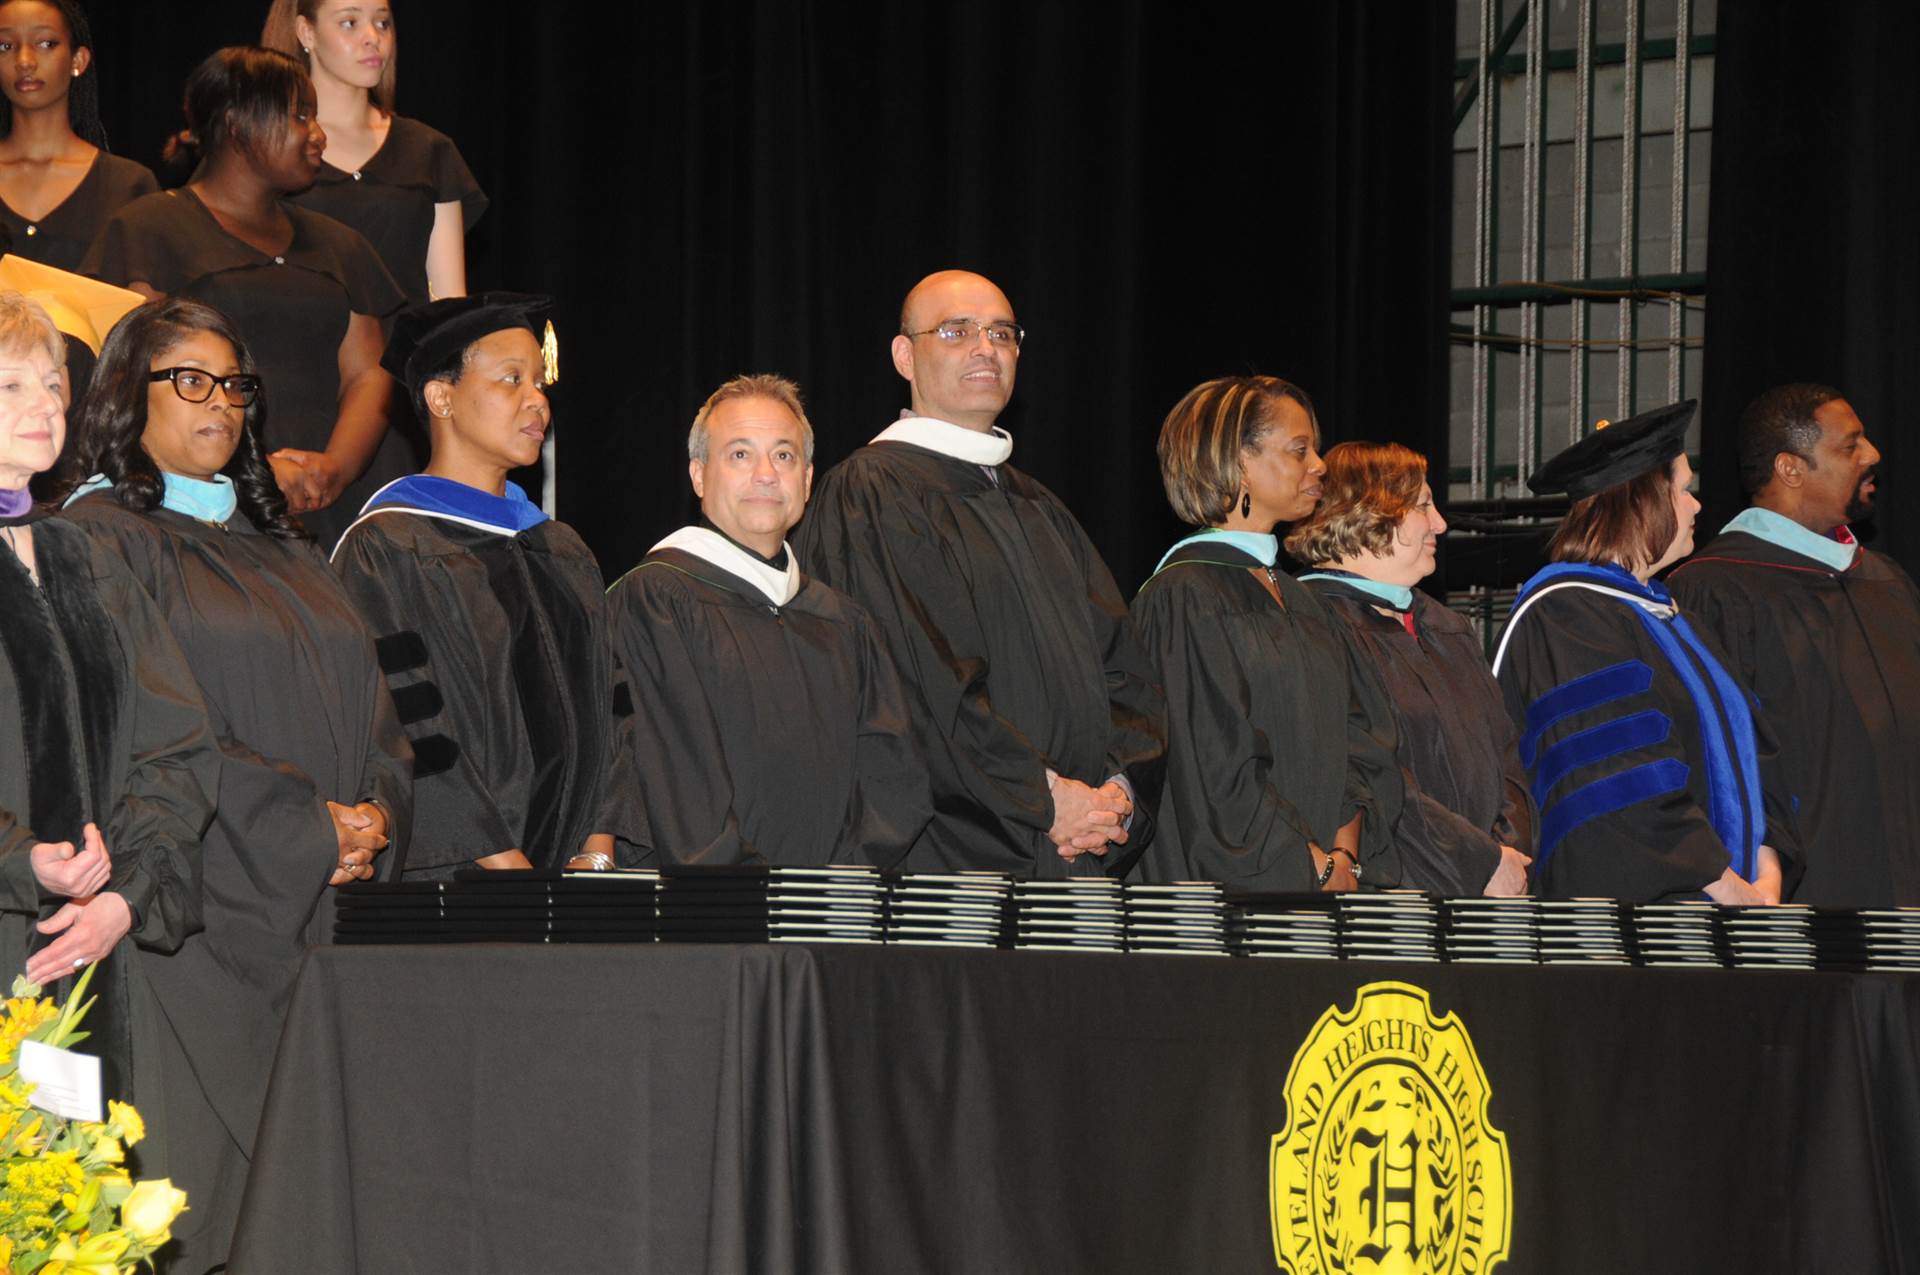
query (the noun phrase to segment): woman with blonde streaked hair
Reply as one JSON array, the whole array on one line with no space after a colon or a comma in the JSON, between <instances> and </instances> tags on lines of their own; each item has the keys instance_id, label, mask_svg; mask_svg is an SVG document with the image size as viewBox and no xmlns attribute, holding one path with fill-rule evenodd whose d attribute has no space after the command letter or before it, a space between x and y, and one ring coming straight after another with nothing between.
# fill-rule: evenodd
<instances>
[{"instance_id":1,"label":"woman with blonde streaked hair","mask_svg":"<svg viewBox=\"0 0 1920 1275\"><path fill-rule=\"evenodd\" d=\"M1366 680L1355 675L1351 654L1315 595L1279 569L1275 525L1305 519L1320 501L1325 466L1318 454L1318 426L1309 397L1290 382L1267 376L1237 376L1205 382L1183 397L1163 423L1158 448L1163 483L1176 515L1199 530L1171 548L1130 608L1163 682L1168 712L1167 772L1158 810L1158 835L1143 857L1142 873L1152 880L1216 879L1240 890L1341 890L1401 883L1390 832L1401 803L1401 780L1393 760L1390 714Z\"/></svg>"},{"instance_id":2,"label":"woman with blonde streaked hair","mask_svg":"<svg viewBox=\"0 0 1920 1275\"><path fill-rule=\"evenodd\" d=\"M1347 442L1328 450L1321 505L1285 540L1288 552L1311 568L1299 578L1318 595L1355 652L1357 669L1376 684L1395 717L1398 762L1408 795L1394 834L1408 883L1442 896L1512 896L1526 893L1535 809L1516 750L1517 735L1470 625L1415 587L1435 570L1437 541L1448 525L1435 506L1424 457L1396 443Z\"/></svg>"}]
</instances>

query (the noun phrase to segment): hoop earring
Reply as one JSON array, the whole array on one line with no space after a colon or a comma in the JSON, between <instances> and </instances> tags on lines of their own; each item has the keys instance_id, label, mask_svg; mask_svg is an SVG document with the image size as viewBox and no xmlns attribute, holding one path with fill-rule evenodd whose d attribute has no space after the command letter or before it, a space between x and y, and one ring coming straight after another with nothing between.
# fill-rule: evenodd
<instances>
[{"instance_id":1,"label":"hoop earring","mask_svg":"<svg viewBox=\"0 0 1920 1275\"><path fill-rule=\"evenodd\" d=\"M1243 491L1242 497L1240 503L1241 514L1244 519L1250 517L1250 491Z\"/></svg>"}]
</instances>

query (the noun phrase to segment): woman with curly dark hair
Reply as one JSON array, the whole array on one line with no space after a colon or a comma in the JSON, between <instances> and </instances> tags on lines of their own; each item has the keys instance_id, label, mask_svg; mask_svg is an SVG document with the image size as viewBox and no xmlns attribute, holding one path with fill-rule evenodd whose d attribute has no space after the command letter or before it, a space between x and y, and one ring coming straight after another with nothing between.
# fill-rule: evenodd
<instances>
[{"instance_id":1,"label":"woman with curly dark hair","mask_svg":"<svg viewBox=\"0 0 1920 1275\"><path fill-rule=\"evenodd\" d=\"M1445 896L1512 896L1526 893L1535 810L1501 693L1467 621L1414 587L1435 570L1437 541L1448 525L1435 505L1424 456L1395 443L1346 442L1327 451L1321 504L1285 540L1289 553L1312 568L1299 579L1316 593L1351 646L1361 675L1375 682L1394 715L1397 757L1406 788L1406 802L1394 832L1408 884Z\"/></svg>"},{"instance_id":2,"label":"woman with curly dark hair","mask_svg":"<svg viewBox=\"0 0 1920 1275\"><path fill-rule=\"evenodd\" d=\"M121 206L159 189L151 172L137 162L109 153L99 110L98 74L87 17L76 0L8 0L0 5L0 223L13 237L9 252L62 270L75 271L100 228Z\"/></svg>"},{"instance_id":3,"label":"woman with curly dark hair","mask_svg":"<svg viewBox=\"0 0 1920 1275\"><path fill-rule=\"evenodd\" d=\"M93 388L73 431L69 473L89 476L70 498L64 515L121 558L158 604L201 686L223 753L216 815L204 839L203 930L172 955L142 954L137 969L165 1021L134 1022L134 1054L142 1074L159 1078L139 1093L157 1141L142 1148L146 1172L170 1176L190 1191L195 1207L174 1229L187 1251L177 1269L199 1270L224 1260L288 992L305 945L330 936L328 887L373 877L378 852L403 840L409 822L411 753L376 660L372 638L316 547L292 520L260 446L268 393L238 332L221 313L191 300L172 299L144 304L118 323L103 348Z\"/></svg>"}]
</instances>

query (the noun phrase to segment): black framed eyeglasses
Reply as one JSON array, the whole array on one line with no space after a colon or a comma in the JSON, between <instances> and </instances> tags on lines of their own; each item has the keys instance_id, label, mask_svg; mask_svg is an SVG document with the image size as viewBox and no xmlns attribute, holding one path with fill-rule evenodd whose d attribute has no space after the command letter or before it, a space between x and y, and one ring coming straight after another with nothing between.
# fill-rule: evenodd
<instances>
[{"instance_id":1,"label":"black framed eyeglasses","mask_svg":"<svg viewBox=\"0 0 1920 1275\"><path fill-rule=\"evenodd\" d=\"M944 343L952 345L972 344L984 330L993 346L1018 350L1024 341L1024 328L1012 322L998 322L983 324L971 319L956 319L941 323L932 328L903 333L910 337L933 334Z\"/></svg>"},{"instance_id":2,"label":"black framed eyeglasses","mask_svg":"<svg viewBox=\"0 0 1920 1275\"><path fill-rule=\"evenodd\" d=\"M261 377L251 374L236 374L219 378L204 369L188 367L171 367L150 372L150 382L171 381L176 394L184 401L197 404L206 402L211 398L215 385L219 387L230 404L241 407L251 406L261 387Z\"/></svg>"}]
</instances>

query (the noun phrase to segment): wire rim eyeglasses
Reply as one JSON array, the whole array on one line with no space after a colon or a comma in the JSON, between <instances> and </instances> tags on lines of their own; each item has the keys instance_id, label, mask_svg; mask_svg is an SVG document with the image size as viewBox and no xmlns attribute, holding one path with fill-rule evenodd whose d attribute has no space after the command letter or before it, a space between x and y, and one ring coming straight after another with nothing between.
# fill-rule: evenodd
<instances>
[{"instance_id":1,"label":"wire rim eyeglasses","mask_svg":"<svg viewBox=\"0 0 1920 1275\"><path fill-rule=\"evenodd\" d=\"M904 335L911 337L934 335L943 343L952 345L973 344L983 331L994 346L1018 350L1023 344L1025 333L1024 328L1017 324L1003 321L983 324L971 319L955 319L938 324L929 329L904 331Z\"/></svg>"}]
</instances>

